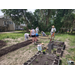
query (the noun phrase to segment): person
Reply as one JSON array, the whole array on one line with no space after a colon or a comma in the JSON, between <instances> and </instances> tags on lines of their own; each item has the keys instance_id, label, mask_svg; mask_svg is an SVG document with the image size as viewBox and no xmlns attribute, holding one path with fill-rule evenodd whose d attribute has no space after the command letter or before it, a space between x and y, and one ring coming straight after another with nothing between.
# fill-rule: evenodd
<instances>
[{"instance_id":1,"label":"person","mask_svg":"<svg viewBox=\"0 0 75 75\"><path fill-rule=\"evenodd\" d=\"M35 30L38 35L39 30L38 26Z\"/></svg>"},{"instance_id":2,"label":"person","mask_svg":"<svg viewBox=\"0 0 75 75\"><path fill-rule=\"evenodd\" d=\"M36 43L38 40L39 34L37 32L36 35Z\"/></svg>"},{"instance_id":3,"label":"person","mask_svg":"<svg viewBox=\"0 0 75 75\"><path fill-rule=\"evenodd\" d=\"M50 34L51 32L51 37L50 42L52 39L53 37L53 41L54 40L56 29L53 24Z\"/></svg>"},{"instance_id":4,"label":"person","mask_svg":"<svg viewBox=\"0 0 75 75\"><path fill-rule=\"evenodd\" d=\"M32 38L32 42L33 44L36 43L36 31L32 28L30 31L30 35Z\"/></svg>"},{"instance_id":5,"label":"person","mask_svg":"<svg viewBox=\"0 0 75 75\"><path fill-rule=\"evenodd\" d=\"M45 32L41 31L42 36L46 36Z\"/></svg>"},{"instance_id":6,"label":"person","mask_svg":"<svg viewBox=\"0 0 75 75\"><path fill-rule=\"evenodd\" d=\"M29 39L29 34L27 33L24 34L25 38L25 41Z\"/></svg>"}]
</instances>

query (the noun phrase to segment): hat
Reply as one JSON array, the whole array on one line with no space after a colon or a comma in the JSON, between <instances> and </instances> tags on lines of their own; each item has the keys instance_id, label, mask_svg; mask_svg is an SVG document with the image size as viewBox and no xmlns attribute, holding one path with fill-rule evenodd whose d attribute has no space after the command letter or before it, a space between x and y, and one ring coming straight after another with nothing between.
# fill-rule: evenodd
<instances>
[{"instance_id":1,"label":"hat","mask_svg":"<svg viewBox=\"0 0 75 75\"><path fill-rule=\"evenodd\" d=\"M44 43L41 44L44 45Z\"/></svg>"},{"instance_id":2,"label":"hat","mask_svg":"<svg viewBox=\"0 0 75 75\"><path fill-rule=\"evenodd\" d=\"M55 25L51 26L54 27L54 26Z\"/></svg>"}]
</instances>

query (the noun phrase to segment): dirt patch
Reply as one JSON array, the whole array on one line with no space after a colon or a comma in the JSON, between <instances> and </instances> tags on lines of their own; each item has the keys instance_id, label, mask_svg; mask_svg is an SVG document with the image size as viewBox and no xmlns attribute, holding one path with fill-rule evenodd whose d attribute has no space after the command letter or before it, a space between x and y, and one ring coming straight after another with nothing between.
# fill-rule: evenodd
<instances>
[{"instance_id":1,"label":"dirt patch","mask_svg":"<svg viewBox=\"0 0 75 75\"><path fill-rule=\"evenodd\" d=\"M61 53L61 48L58 48L57 51L59 53Z\"/></svg>"},{"instance_id":2,"label":"dirt patch","mask_svg":"<svg viewBox=\"0 0 75 75\"><path fill-rule=\"evenodd\" d=\"M23 37L21 37L17 39L7 38L6 38L3 40L7 42L7 45L1 48L1 49L11 46L15 44L20 43L25 41L25 38ZM31 38L30 37L30 39L31 39Z\"/></svg>"},{"instance_id":3,"label":"dirt patch","mask_svg":"<svg viewBox=\"0 0 75 75\"><path fill-rule=\"evenodd\" d=\"M4 55L0 57L0 65L24 65L22 64L28 60L37 53L37 49L34 49L37 47L32 44L29 45L28 45L19 49L17 49L17 50Z\"/></svg>"},{"instance_id":4,"label":"dirt patch","mask_svg":"<svg viewBox=\"0 0 75 75\"><path fill-rule=\"evenodd\" d=\"M41 54L37 56L35 60L31 62L31 65L52 65L54 60L55 60L55 56L51 54L45 54L41 53Z\"/></svg>"}]
</instances>

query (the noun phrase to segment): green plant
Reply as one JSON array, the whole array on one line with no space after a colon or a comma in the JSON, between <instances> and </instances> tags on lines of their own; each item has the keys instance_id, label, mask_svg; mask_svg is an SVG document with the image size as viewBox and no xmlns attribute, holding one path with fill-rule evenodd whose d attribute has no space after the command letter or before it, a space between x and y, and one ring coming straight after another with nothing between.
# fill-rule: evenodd
<instances>
[{"instance_id":1,"label":"green plant","mask_svg":"<svg viewBox=\"0 0 75 75\"><path fill-rule=\"evenodd\" d=\"M45 52L46 50L45 49L41 52Z\"/></svg>"},{"instance_id":2,"label":"green plant","mask_svg":"<svg viewBox=\"0 0 75 75\"><path fill-rule=\"evenodd\" d=\"M59 56L59 54L55 54L58 56Z\"/></svg>"},{"instance_id":3,"label":"green plant","mask_svg":"<svg viewBox=\"0 0 75 75\"><path fill-rule=\"evenodd\" d=\"M53 47L53 51L56 51L58 49L54 48Z\"/></svg>"},{"instance_id":4,"label":"green plant","mask_svg":"<svg viewBox=\"0 0 75 75\"><path fill-rule=\"evenodd\" d=\"M6 37L9 38L9 36Z\"/></svg>"},{"instance_id":5,"label":"green plant","mask_svg":"<svg viewBox=\"0 0 75 75\"><path fill-rule=\"evenodd\" d=\"M46 61L46 64L48 64L48 61Z\"/></svg>"},{"instance_id":6,"label":"green plant","mask_svg":"<svg viewBox=\"0 0 75 75\"><path fill-rule=\"evenodd\" d=\"M12 37L12 39L15 39L17 37Z\"/></svg>"},{"instance_id":7,"label":"green plant","mask_svg":"<svg viewBox=\"0 0 75 75\"><path fill-rule=\"evenodd\" d=\"M42 57L42 55L39 56Z\"/></svg>"},{"instance_id":8,"label":"green plant","mask_svg":"<svg viewBox=\"0 0 75 75\"><path fill-rule=\"evenodd\" d=\"M33 65L32 63L31 65Z\"/></svg>"},{"instance_id":9,"label":"green plant","mask_svg":"<svg viewBox=\"0 0 75 75\"><path fill-rule=\"evenodd\" d=\"M39 59L36 59L36 63L38 60Z\"/></svg>"}]
</instances>

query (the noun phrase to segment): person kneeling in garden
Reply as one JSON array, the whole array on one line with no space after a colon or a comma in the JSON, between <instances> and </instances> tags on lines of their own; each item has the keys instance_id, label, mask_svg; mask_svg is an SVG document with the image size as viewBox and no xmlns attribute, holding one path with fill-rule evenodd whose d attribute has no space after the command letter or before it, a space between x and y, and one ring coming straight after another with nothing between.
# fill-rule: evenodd
<instances>
[{"instance_id":1,"label":"person kneeling in garden","mask_svg":"<svg viewBox=\"0 0 75 75\"><path fill-rule=\"evenodd\" d=\"M46 36L45 32L41 31L42 36Z\"/></svg>"}]
</instances>

